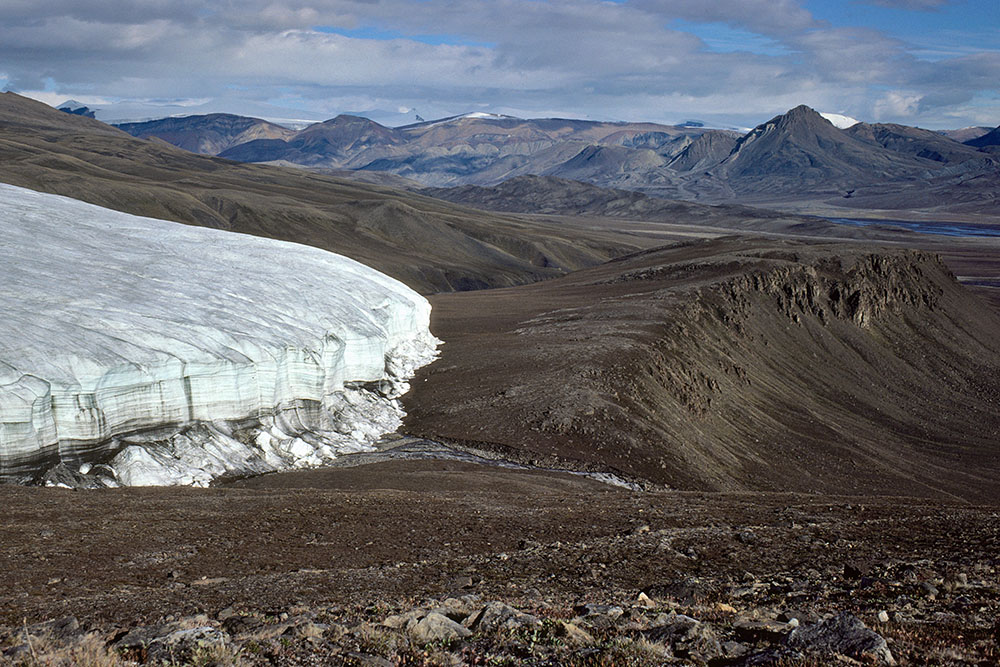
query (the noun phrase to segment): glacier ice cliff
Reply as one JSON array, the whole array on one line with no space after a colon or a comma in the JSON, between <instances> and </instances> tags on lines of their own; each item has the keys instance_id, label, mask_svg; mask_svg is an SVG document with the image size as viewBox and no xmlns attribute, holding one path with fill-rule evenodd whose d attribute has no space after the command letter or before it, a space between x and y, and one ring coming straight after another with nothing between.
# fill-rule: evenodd
<instances>
[{"instance_id":1,"label":"glacier ice cliff","mask_svg":"<svg viewBox=\"0 0 1000 667\"><path fill-rule=\"evenodd\" d=\"M432 359L437 342L428 331L430 304L402 283L350 259L312 247L129 215L70 199L0 184L0 480L37 483L45 472L59 471L55 478L112 485L179 484L205 485L219 477L322 464L342 452L368 448L377 437L396 428L402 414L395 400L416 368Z\"/></svg>"}]
</instances>

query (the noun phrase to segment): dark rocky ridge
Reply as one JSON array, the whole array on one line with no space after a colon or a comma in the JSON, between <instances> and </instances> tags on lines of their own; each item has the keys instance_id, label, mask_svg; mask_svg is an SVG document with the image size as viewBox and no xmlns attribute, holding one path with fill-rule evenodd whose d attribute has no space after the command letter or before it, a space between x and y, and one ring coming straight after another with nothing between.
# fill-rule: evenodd
<instances>
[{"instance_id":1,"label":"dark rocky ridge","mask_svg":"<svg viewBox=\"0 0 1000 667\"><path fill-rule=\"evenodd\" d=\"M989 161L985 155L968 145L958 143L936 132L919 128L895 124L878 124L858 123L843 131L848 135L865 142L892 150L897 153L944 163L960 163L970 160Z\"/></svg>"},{"instance_id":2,"label":"dark rocky ridge","mask_svg":"<svg viewBox=\"0 0 1000 667\"><path fill-rule=\"evenodd\" d=\"M939 131L940 134L958 142L964 143L975 138L982 136L992 130L993 128L985 126L971 126L963 128L950 130L943 130Z\"/></svg>"},{"instance_id":3,"label":"dark rocky ridge","mask_svg":"<svg viewBox=\"0 0 1000 667\"><path fill-rule=\"evenodd\" d=\"M936 257L915 251L875 250L774 241L723 239L643 252L548 283L482 294L443 295L433 298L432 330L446 341L441 359L420 372L406 399L406 430L414 435L453 440L531 460L556 460L686 489L719 490L777 490L998 498L1000 421L995 408L1000 397L1000 318L962 288Z\"/></svg>"},{"instance_id":4,"label":"dark rocky ridge","mask_svg":"<svg viewBox=\"0 0 1000 667\"><path fill-rule=\"evenodd\" d=\"M1000 126L991 130L983 135L964 142L966 145L979 148L985 148L1000 145Z\"/></svg>"},{"instance_id":5,"label":"dark rocky ridge","mask_svg":"<svg viewBox=\"0 0 1000 667\"><path fill-rule=\"evenodd\" d=\"M737 141L733 151L717 168L730 188L743 195L766 191L772 192L813 191L818 188L832 193L875 181L900 180L928 168L919 159L895 153L861 141L838 129L812 109L800 106L759 126Z\"/></svg>"},{"instance_id":6,"label":"dark rocky ridge","mask_svg":"<svg viewBox=\"0 0 1000 667\"><path fill-rule=\"evenodd\" d=\"M354 153L380 147L389 147L403 142L396 131L361 117L342 115L333 119L312 125L297 133L290 133L283 137L263 138L232 145L219 152L220 157L246 162L262 162L285 161L306 166L341 166L349 162Z\"/></svg>"},{"instance_id":7,"label":"dark rocky ridge","mask_svg":"<svg viewBox=\"0 0 1000 667\"><path fill-rule=\"evenodd\" d=\"M735 147L739 136L736 132L709 130L697 138L670 162L670 167L679 171L688 172L711 169L717 165L729 155Z\"/></svg>"},{"instance_id":8,"label":"dark rocky ridge","mask_svg":"<svg viewBox=\"0 0 1000 667\"><path fill-rule=\"evenodd\" d=\"M116 124L116 127L140 139L157 138L188 151L209 155L216 155L234 146L261 139L279 139L292 136L296 132L264 120L239 116L231 114L217 113L205 115L180 117L171 117L152 121Z\"/></svg>"}]
</instances>

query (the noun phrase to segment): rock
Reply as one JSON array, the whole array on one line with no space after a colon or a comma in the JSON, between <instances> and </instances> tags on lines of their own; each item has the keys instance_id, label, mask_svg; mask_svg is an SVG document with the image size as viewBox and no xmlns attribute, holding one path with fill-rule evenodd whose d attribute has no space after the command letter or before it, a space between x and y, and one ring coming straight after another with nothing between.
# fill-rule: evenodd
<instances>
[{"instance_id":1,"label":"rock","mask_svg":"<svg viewBox=\"0 0 1000 667\"><path fill-rule=\"evenodd\" d=\"M0 660L1 664L41 664L35 655L35 646L41 641L50 646L55 645L71 645L84 639L86 635L75 617L71 616L63 618L18 628L9 633L5 633L0 630L0 647L10 642L17 642L12 646L3 647L0 653L7 660Z\"/></svg>"},{"instance_id":2,"label":"rock","mask_svg":"<svg viewBox=\"0 0 1000 667\"><path fill-rule=\"evenodd\" d=\"M573 623L564 621L560 625L560 633L569 644L579 646L588 646L594 643L594 637L589 633Z\"/></svg>"},{"instance_id":3,"label":"rock","mask_svg":"<svg viewBox=\"0 0 1000 667\"><path fill-rule=\"evenodd\" d=\"M237 612L233 606L228 606L217 613L216 619L220 621L225 621L230 618L237 616Z\"/></svg>"},{"instance_id":4,"label":"rock","mask_svg":"<svg viewBox=\"0 0 1000 667\"><path fill-rule=\"evenodd\" d=\"M936 599L939 593L939 591L932 583L928 582L923 582L920 586L921 590L926 597L932 600Z\"/></svg>"},{"instance_id":5,"label":"rock","mask_svg":"<svg viewBox=\"0 0 1000 667\"><path fill-rule=\"evenodd\" d=\"M736 614L737 610L732 606L728 604L719 602L714 606L714 610L723 613L732 614Z\"/></svg>"},{"instance_id":6,"label":"rock","mask_svg":"<svg viewBox=\"0 0 1000 667\"><path fill-rule=\"evenodd\" d=\"M22 643L3 650L0 655L9 660L11 664L32 664L32 647L26 643Z\"/></svg>"},{"instance_id":7,"label":"rock","mask_svg":"<svg viewBox=\"0 0 1000 667\"><path fill-rule=\"evenodd\" d=\"M816 613L804 611L796 609L788 609L783 611L777 616L777 620L782 622L789 623L795 619L799 624L806 623L814 623L820 620L820 618Z\"/></svg>"},{"instance_id":8,"label":"rock","mask_svg":"<svg viewBox=\"0 0 1000 667\"><path fill-rule=\"evenodd\" d=\"M806 652L825 656L839 654L861 661L874 661L881 665L896 665L894 660L883 637L866 627L862 621L850 613L843 612L833 617L822 620L817 623L797 628L790 633L785 643L788 647Z\"/></svg>"},{"instance_id":9,"label":"rock","mask_svg":"<svg viewBox=\"0 0 1000 667\"><path fill-rule=\"evenodd\" d=\"M668 598L685 605L697 604L711 592L710 587L700 579L693 577L663 585L651 586L642 590L650 596L657 599Z\"/></svg>"},{"instance_id":10,"label":"rock","mask_svg":"<svg viewBox=\"0 0 1000 667\"><path fill-rule=\"evenodd\" d=\"M418 622L409 627L409 633L416 640L422 643L428 643L438 641L450 641L467 637L472 634L467 628L441 614L431 611Z\"/></svg>"},{"instance_id":11,"label":"rock","mask_svg":"<svg viewBox=\"0 0 1000 667\"><path fill-rule=\"evenodd\" d=\"M44 637L48 639L64 640L76 637L82 634L79 622L75 616L69 616L63 618L36 624L27 627L27 631L28 635L36 637Z\"/></svg>"},{"instance_id":12,"label":"rock","mask_svg":"<svg viewBox=\"0 0 1000 667\"><path fill-rule=\"evenodd\" d=\"M307 622L291 626L282 634L288 636L305 639L318 639L324 635L329 628L329 626L325 624L306 621Z\"/></svg>"},{"instance_id":13,"label":"rock","mask_svg":"<svg viewBox=\"0 0 1000 667\"><path fill-rule=\"evenodd\" d=\"M136 628L132 630L116 643L114 647L124 651L141 651L145 653L146 660L153 663L166 662L172 664L176 662L184 663L189 661L196 650L217 646L224 646L230 641L227 633L204 623L208 619L201 616L175 622Z\"/></svg>"},{"instance_id":14,"label":"rock","mask_svg":"<svg viewBox=\"0 0 1000 667\"><path fill-rule=\"evenodd\" d=\"M419 621L424 614L422 610L414 610L403 614L392 615L383 620L382 625L394 629L402 629Z\"/></svg>"},{"instance_id":15,"label":"rock","mask_svg":"<svg viewBox=\"0 0 1000 667\"><path fill-rule=\"evenodd\" d=\"M886 610L882 610L878 612L877 618L879 623L889 623L889 616Z\"/></svg>"},{"instance_id":16,"label":"rock","mask_svg":"<svg viewBox=\"0 0 1000 667\"><path fill-rule=\"evenodd\" d=\"M235 614L222 621L223 627L230 635L237 636L249 634L253 633L264 624L262 619L255 615L243 615Z\"/></svg>"},{"instance_id":17,"label":"rock","mask_svg":"<svg viewBox=\"0 0 1000 667\"><path fill-rule=\"evenodd\" d=\"M589 603L574 607L574 612L581 616L587 617L594 616L605 616L613 620L620 618L624 613L624 609L616 605L611 605Z\"/></svg>"},{"instance_id":18,"label":"rock","mask_svg":"<svg viewBox=\"0 0 1000 667\"><path fill-rule=\"evenodd\" d=\"M856 561L850 561L844 564L844 578L851 580L857 580L870 574L871 570L871 566L868 562L854 560Z\"/></svg>"},{"instance_id":19,"label":"rock","mask_svg":"<svg viewBox=\"0 0 1000 667\"><path fill-rule=\"evenodd\" d=\"M636 603L640 606L648 608L654 608L658 604L643 592L640 592L637 598Z\"/></svg>"},{"instance_id":20,"label":"rock","mask_svg":"<svg viewBox=\"0 0 1000 667\"><path fill-rule=\"evenodd\" d=\"M760 641L774 643L781 642L799 624L796 618L794 624L771 620L758 621L742 619L734 624L735 634L739 640L752 643Z\"/></svg>"},{"instance_id":21,"label":"rock","mask_svg":"<svg viewBox=\"0 0 1000 667\"><path fill-rule=\"evenodd\" d=\"M648 641L662 643L670 646L675 656L680 658L706 661L723 653L720 642L711 627L691 617L680 614L670 614L664 618L658 617L657 621L663 621L656 626L647 630L642 633Z\"/></svg>"},{"instance_id":22,"label":"rock","mask_svg":"<svg viewBox=\"0 0 1000 667\"><path fill-rule=\"evenodd\" d=\"M491 601L478 612L467 618L467 625L478 632L487 633L493 633L503 630L513 630L530 625L540 625L541 621L537 617L522 612L498 601Z\"/></svg>"},{"instance_id":23,"label":"rock","mask_svg":"<svg viewBox=\"0 0 1000 667\"><path fill-rule=\"evenodd\" d=\"M744 655L748 652L748 648L744 644L733 641L729 641L722 643L721 647L724 656L731 659L740 657Z\"/></svg>"},{"instance_id":24,"label":"rock","mask_svg":"<svg viewBox=\"0 0 1000 667\"><path fill-rule=\"evenodd\" d=\"M431 610L446 616L457 622L461 622L471 614L474 613L481 602L478 596L464 596L461 598L448 598L443 601L440 606L436 607Z\"/></svg>"}]
</instances>

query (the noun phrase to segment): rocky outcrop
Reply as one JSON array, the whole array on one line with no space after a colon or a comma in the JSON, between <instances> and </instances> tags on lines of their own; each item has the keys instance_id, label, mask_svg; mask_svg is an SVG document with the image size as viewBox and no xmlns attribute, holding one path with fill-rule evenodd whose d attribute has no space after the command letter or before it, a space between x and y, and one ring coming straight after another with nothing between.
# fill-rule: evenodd
<instances>
[{"instance_id":1,"label":"rocky outcrop","mask_svg":"<svg viewBox=\"0 0 1000 667\"><path fill-rule=\"evenodd\" d=\"M155 138L193 152L208 155L217 155L232 147L254 141L265 140L279 141L294 136L295 132L286 128L260 119L244 117L230 114L214 114L167 118L151 121L117 124L118 128L136 137L143 139Z\"/></svg>"}]
</instances>

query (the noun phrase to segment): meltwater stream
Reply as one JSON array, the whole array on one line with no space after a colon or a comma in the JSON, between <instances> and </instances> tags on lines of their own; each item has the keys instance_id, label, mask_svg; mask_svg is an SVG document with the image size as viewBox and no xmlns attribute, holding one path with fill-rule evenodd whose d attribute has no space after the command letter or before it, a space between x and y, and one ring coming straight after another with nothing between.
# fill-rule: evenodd
<instances>
[{"instance_id":1,"label":"meltwater stream","mask_svg":"<svg viewBox=\"0 0 1000 667\"><path fill-rule=\"evenodd\" d=\"M1000 237L1000 225L983 225L929 221L921 222L879 219L825 218L831 222L838 224L863 227L874 226L888 226L897 227L920 233L956 237Z\"/></svg>"}]
</instances>

